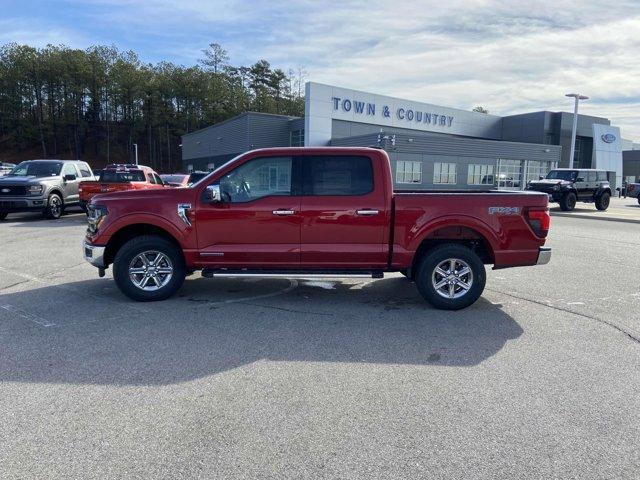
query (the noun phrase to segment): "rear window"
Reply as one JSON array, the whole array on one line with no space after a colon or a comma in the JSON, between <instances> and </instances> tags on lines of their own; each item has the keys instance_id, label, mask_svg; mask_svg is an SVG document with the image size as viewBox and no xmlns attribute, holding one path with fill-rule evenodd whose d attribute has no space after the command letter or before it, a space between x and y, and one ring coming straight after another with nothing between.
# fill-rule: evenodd
<instances>
[{"instance_id":1,"label":"rear window","mask_svg":"<svg viewBox=\"0 0 640 480\"><path fill-rule=\"evenodd\" d=\"M124 171L102 170L100 177L100 181L106 183L110 182L114 183L135 182L145 182L144 172L138 170L132 171Z\"/></svg>"},{"instance_id":2,"label":"rear window","mask_svg":"<svg viewBox=\"0 0 640 480\"><path fill-rule=\"evenodd\" d=\"M597 174L597 181L606 181L607 179L607 173L604 171L598 171Z\"/></svg>"},{"instance_id":3,"label":"rear window","mask_svg":"<svg viewBox=\"0 0 640 480\"><path fill-rule=\"evenodd\" d=\"M318 156L316 157L306 157L302 158L304 185L304 194L309 195L330 196L363 195L373 191L373 174L371 160L367 157L345 156Z\"/></svg>"}]
</instances>

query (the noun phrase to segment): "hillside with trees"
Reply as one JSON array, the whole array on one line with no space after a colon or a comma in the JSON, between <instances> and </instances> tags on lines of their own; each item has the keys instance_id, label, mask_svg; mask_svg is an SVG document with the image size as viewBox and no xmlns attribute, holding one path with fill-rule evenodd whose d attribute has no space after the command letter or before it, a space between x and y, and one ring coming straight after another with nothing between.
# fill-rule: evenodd
<instances>
[{"instance_id":1,"label":"hillside with trees","mask_svg":"<svg viewBox=\"0 0 640 480\"><path fill-rule=\"evenodd\" d=\"M184 66L168 62L145 64L133 51L121 51L111 46L94 46L84 50L51 45L41 49L12 43L0 46L0 161L14 162L30 158L50 158L83 159L98 167L108 163L133 161L133 144L138 144L140 162L162 171L174 171L181 167L180 137L184 134L222 121L248 110L297 116L304 115L304 69L286 72L274 68L264 59L250 66L232 66L225 49L214 43L205 50L198 65Z\"/></svg>"}]
</instances>

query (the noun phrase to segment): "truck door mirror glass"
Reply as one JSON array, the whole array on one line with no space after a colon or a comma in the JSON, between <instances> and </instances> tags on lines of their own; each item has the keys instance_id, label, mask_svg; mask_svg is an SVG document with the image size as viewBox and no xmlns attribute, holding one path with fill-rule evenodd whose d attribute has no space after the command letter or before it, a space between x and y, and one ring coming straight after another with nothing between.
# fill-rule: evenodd
<instances>
[{"instance_id":1,"label":"truck door mirror glass","mask_svg":"<svg viewBox=\"0 0 640 480\"><path fill-rule=\"evenodd\" d=\"M584 178L582 177L578 177L576 180L576 182L584 182Z\"/></svg>"},{"instance_id":2,"label":"truck door mirror glass","mask_svg":"<svg viewBox=\"0 0 640 480\"><path fill-rule=\"evenodd\" d=\"M76 180L76 175L71 174L67 174L64 176L64 180L67 181L72 181Z\"/></svg>"},{"instance_id":3,"label":"truck door mirror glass","mask_svg":"<svg viewBox=\"0 0 640 480\"><path fill-rule=\"evenodd\" d=\"M203 200L208 203L220 203L222 200L220 190L220 184L214 184L206 187L204 193Z\"/></svg>"}]
</instances>

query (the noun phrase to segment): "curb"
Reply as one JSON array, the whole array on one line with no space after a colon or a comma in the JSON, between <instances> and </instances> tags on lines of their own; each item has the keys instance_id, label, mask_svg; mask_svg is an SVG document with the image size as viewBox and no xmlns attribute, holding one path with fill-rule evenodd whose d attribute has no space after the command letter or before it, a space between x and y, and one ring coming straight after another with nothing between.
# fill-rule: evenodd
<instances>
[{"instance_id":1,"label":"curb","mask_svg":"<svg viewBox=\"0 0 640 480\"><path fill-rule=\"evenodd\" d=\"M554 216L575 218L606 221L637 224L640 224L640 219L631 219L616 217L609 217L594 215L573 214L568 212L555 212L551 211L549 215Z\"/></svg>"}]
</instances>

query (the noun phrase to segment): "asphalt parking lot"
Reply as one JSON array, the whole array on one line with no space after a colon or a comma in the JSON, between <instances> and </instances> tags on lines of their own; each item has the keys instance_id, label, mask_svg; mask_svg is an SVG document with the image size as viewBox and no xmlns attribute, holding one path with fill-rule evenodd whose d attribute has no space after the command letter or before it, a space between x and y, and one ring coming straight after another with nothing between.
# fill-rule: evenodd
<instances>
[{"instance_id":1,"label":"asphalt parking lot","mask_svg":"<svg viewBox=\"0 0 640 480\"><path fill-rule=\"evenodd\" d=\"M0 227L0 478L167 478L190 477L213 478L638 478L640 463L640 225L554 216L548 245L555 249L550 265L489 272L485 294L475 306L460 312L436 311L422 301L411 282L398 275L380 279L322 280L246 279L189 277L178 297L159 303L142 304L129 301L117 291L109 271L103 280L80 256L85 216L73 213L58 221L45 221L34 215L11 215Z\"/></svg>"}]
</instances>

